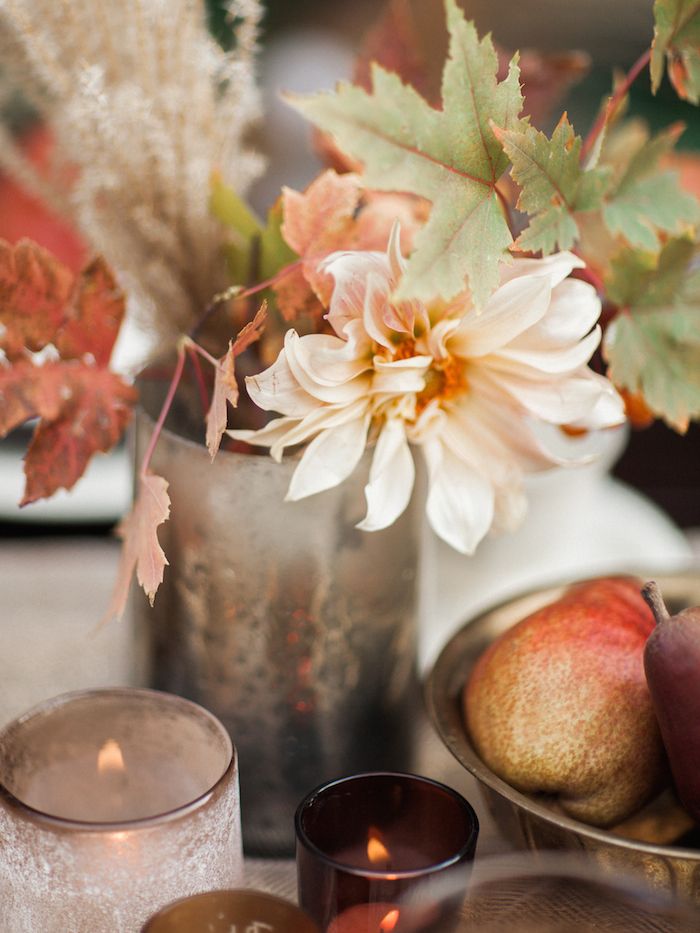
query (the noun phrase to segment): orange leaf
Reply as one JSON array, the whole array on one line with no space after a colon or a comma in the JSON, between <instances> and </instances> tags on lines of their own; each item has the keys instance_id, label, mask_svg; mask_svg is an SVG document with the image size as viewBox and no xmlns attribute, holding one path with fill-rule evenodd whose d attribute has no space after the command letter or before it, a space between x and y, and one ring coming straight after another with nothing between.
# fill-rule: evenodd
<instances>
[{"instance_id":1,"label":"orange leaf","mask_svg":"<svg viewBox=\"0 0 700 933\"><path fill-rule=\"evenodd\" d=\"M41 367L35 366L28 361L19 360L10 365L0 367L0 437L4 437L11 431L29 419L38 416L51 420L57 417L64 402L61 391L62 364L57 362L48 362Z\"/></svg>"},{"instance_id":2,"label":"orange leaf","mask_svg":"<svg viewBox=\"0 0 700 933\"><path fill-rule=\"evenodd\" d=\"M28 240L22 240L14 246L0 239L0 322L5 326L5 333L2 339L2 347L10 358L18 356L25 347L32 351L39 351L54 340L59 329L64 320L66 304L69 300L74 282L74 274L47 251Z\"/></svg>"},{"instance_id":3,"label":"orange leaf","mask_svg":"<svg viewBox=\"0 0 700 933\"><path fill-rule=\"evenodd\" d=\"M101 257L97 257L83 270L76 284L71 304L57 340L57 346L62 358L80 358L90 353L99 367L108 365L125 311L125 300L108 265Z\"/></svg>"},{"instance_id":4,"label":"orange leaf","mask_svg":"<svg viewBox=\"0 0 700 933\"><path fill-rule=\"evenodd\" d=\"M372 64L376 62L386 70L398 74L404 83L410 84L425 97L430 99L429 75L426 56L416 23L408 0L390 0L380 18L365 36L355 66L353 82L370 91L372 86L371 73Z\"/></svg>"},{"instance_id":5,"label":"orange leaf","mask_svg":"<svg viewBox=\"0 0 700 933\"><path fill-rule=\"evenodd\" d=\"M124 540L116 584L107 610L103 618L103 623L122 615L126 606L132 576L135 570L138 581L148 597L152 606L158 588L163 579L164 571L168 561L158 541L157 528L170 517L170 504L167 481L158 475L149 473L140 477L137 495L131 511L120 524L117 534Z\"/></svg>"},{"instance_id":6,"label":"orange leaf","mask_svg":"<svg viewBox=\"0 0 700 933\"><path fill-rule=\"evenodd\" d=\"M288 275L275 287L280 311L287 320L292 320L316 306L313 292L323 300L328 296L332 283L330 277L319 272L318 265L323 258L336 250L353 247L354 216L360 197L359 179L353 174L340 175L329 169L315 179L303 193L287 188L283 189L284 220L281 228L285 241L304 261L302 269Z\"/></svg>"},{"instance_id":7,"label":"orange leaf","mask_svg":"<svg viewBox=\"0 0 700 933\"><path fill-rule=\"evenodd\" d=\"M137 393L116 374L78 361L62 362L32 368L34 372L27 382L34 400L34 413L42 415L25 458L24 468L26 477L25 493L21 505L26 505L40 498L50 496L60 488L70 489L81 476L94 453L111 449L120 438L131 416L131 409Z\"/></svg>"},{"instance_id":8,"label":"orange leaf","mask_svg":"<svg viewBox=\"0 0 700 933\"><path fill-rule=\"evenodd\" d=\"M223 434L227 426L227 402L235 408L238 403L239 392L235 372L235 358L261 337L267 318L267 303L263 302L255 316L239 333L235 341L231 341L227 352L218 362L216 369L212 401L206 417L206 444L213 461L218 452Z\"/></svg>"}]
</instances>

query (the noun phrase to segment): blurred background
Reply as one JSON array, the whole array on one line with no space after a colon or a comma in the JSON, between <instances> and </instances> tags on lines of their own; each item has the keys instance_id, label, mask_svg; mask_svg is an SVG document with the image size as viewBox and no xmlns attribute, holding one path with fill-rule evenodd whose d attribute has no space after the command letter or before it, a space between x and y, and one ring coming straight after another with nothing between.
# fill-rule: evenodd
<instances>
[{"instance_id":1,"label":"blurred background","mask_svg":"<svg viewBox=\"0 0 700 933\"><path fill-rule=\"evenodd\" d=\"M269 169L252 194L254 205L262 211L274 200L282 184L303 188L321 167L311 146L309 127L281 101L279 90L306 91L332 87L338 79L351 76L356 51L382 8L376 0L355 0L351 3L325 0L268 0L260 62L266 114L259 140L269 159ZM579 48L591 57L589 76L568 92L564 104L578 133L584 134L610 85L613 65L626 70L646 47L652 32L652 0L585 0L565 4L558 0L530 0L526 4L507 0L462 0L462 5L482 33L489 31L504 48L536 48L550 53ZM0 444L0 536L5 538L74 534L106 536L129 502L130 492L128 453L124 449L109 457L100 457L73 494L63 494L21 512L17 507L23 483L20 459L29 434L24 429ZM658 423L645 431L634 431L614 473L651 498L683 528L700 526L700 428L695 424L683 438ZM77 267L84 258L79 238L9 180L0 176L0 236L13 241L28 235L57 253L65 261ZM630 108L657 129L679 118L689 125L680 145L684 155L680 165L688 184L700 194L700 162L693 152L700 149L700 125L695 108L681 102L666 83L654 98L644 77L632 89ZM426 56L431 65L433 86L437 86L446 43L441 0L409 0ZM20 98L14 99L1 116L40 165L51 142ZM208 0L212 32L224 46L228 36L223 7L219 0Z\"/></svg>"}]
</instances>

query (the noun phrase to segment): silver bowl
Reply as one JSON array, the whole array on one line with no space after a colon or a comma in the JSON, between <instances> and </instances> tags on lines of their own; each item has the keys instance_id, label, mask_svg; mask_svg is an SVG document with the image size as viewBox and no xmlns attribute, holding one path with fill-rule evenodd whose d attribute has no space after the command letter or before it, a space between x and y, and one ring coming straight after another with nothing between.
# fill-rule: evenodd
<instances>
[{"instance_id":1,"label":"silver bowl","mask_svg":"<svg viewBox=\"0 0 700 933\"><path fill-rule=\"evenodd\" d=\"M485 802L501 832L515 847L536 850L566 849L584 851L608 874L640 874L654 887L688 898L700 906L700 850L638 842L580 822L554 811L543 802L519 792L495 775L480 758L472 746L463 721L461 700L462 690L477 659L489 644L511 626L539 608L559 598L567 586L552 586L511 599L465 624L449 641L438 658L426 682L426 698L432 721L443 743L465 768L478 780ZM700 605L700 575L688 574L655 576L672 613L690 605Z\"/></svg>"}]
</instances>

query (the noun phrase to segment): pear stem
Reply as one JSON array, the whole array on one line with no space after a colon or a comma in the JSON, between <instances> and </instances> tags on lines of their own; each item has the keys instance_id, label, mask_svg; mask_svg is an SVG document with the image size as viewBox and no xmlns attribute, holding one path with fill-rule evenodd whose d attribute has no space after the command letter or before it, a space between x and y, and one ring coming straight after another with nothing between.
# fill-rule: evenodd
<instances>
[{"instance_id":1,"label":"pear stem","mask_svg":"<svg viewBox=\"0 0 700 933\"><path fill-rule=\"evenodd\" d=\"M643 585L640 593L653 612L655 619L657 625L669 619L670 615L662 597L661 593L656 582L650 581Z\"/></svg>"}]
</instances>

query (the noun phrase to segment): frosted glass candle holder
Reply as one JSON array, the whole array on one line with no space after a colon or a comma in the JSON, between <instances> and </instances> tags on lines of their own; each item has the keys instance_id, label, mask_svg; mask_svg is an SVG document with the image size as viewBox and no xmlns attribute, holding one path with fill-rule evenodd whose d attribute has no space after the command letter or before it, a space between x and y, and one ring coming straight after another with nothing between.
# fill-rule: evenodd
<instances>
[{"instance_id":1,"label":"frosted glass candle holder","mask_svg":"<svg viewBox=\"0 0 700 933\"><path fill-rule=\"evenodd\" d=\"M136 933L150 916L172 900L214 888L233 887L243 880L237 760L228 732L212 714L186 699L150 690L114 689L67 694L43 704L11 723L0 735L0 933Z\"/></svg>"}]
</instances>

